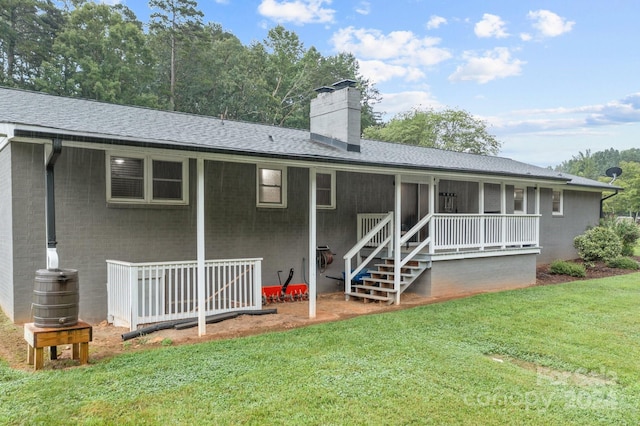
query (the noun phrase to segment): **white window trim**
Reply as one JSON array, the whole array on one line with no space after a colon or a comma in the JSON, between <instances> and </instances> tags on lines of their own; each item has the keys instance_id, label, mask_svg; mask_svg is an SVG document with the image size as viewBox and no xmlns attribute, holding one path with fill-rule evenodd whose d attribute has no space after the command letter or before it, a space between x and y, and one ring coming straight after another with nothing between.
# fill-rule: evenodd
<instances>
[{"instance_id":1,"label":"white window trim","mask_svg":"<svg viewBox=\"0 0 640 426\"><path fill-rule=\"evenodd\" d=\"M551 200L552 210L552 215L555 216L563 216L564 196L563 190L559 189L552 189L552 196ZM559 211L557 212L553 211L553 193L555 192L559 192L560 196L559 205Z\"/></svg>"},{"instance_id":2,"label":"white window trim","mask_svg":"<svg viewBox=\"0 0 640 426\"><path fill-rule=\"evenodd\" d=\"M527 187L520 187L514 186L514 214L525 214L527 211ZM515 207L515 194L516 190L522 190L523 194L522 203L522 210L516 210Z\"/></svg>"},{"instance_id":3,"label":"white window trim","mask_svg":"<svg viewBox=\"0 0 640 426\"><path fill-rule=\"evenodd\" d=\"M331 190L330 197L330 205L321 205L317 204L317 209L322 209L327 210L332 209L336 209L336 174L335 170L317 170L315 174L326 174L330 175L331 183L330 192Z\"/></svg>"},{"instance_id":4,"label":"white window trim","mask_svg":"<svg viewBox=\"0 0 640 426\"><path fill-rule=\"evenodd\" d=\"M262 208L287 208L287 167L269 164L256 164L256 206ZM265 203L260 201L260 169L279 170L281 173L282 180L281 185L281 190L282 198L280 203Z\"/></svg>"},{"instance_id":5,"label":"white window trim","mask_svg":"<svg viewBox=\"0 0 640 426\"><path fill-rule=\"evenodd\" d=\"M106 170L106 197L108 203L127 204L168 205L189 205L189 160L185 158L167 156L145 155L123 152L108 152L105 156ZM122 198L111 197L111 157L122 157L140 159L144 160L144 199ZM152 199L153 189L153 174L152 161L166 161L182 163L182 199L178 200Z\"/></svg>"}]
</instances>

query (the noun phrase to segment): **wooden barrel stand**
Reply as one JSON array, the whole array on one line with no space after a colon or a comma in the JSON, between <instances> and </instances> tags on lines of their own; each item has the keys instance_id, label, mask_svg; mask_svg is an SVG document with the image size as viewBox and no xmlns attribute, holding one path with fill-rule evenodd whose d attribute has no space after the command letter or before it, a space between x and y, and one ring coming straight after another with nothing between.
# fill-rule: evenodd
<instances>
[{"instance_id":1,"label":"wooden barrel stand","mask_svg":"<svg viewBox=\"0 0 640 426\"><path fill-rule=\"evenodd\" d=\"M34 366L34 370L38 370L43 367L44 359L44 347L51 347L51 359L57 359L57 353L56 347L59 345L73 344L73 359L79 360L80 364L88 364L89 343L92 339L92 326L87 323L79 320L76 325L67 327L55 328L46 328L36 327L33 322L24 324L24 337L27 343L27 363Z\"/></svg>"}]
</instances>

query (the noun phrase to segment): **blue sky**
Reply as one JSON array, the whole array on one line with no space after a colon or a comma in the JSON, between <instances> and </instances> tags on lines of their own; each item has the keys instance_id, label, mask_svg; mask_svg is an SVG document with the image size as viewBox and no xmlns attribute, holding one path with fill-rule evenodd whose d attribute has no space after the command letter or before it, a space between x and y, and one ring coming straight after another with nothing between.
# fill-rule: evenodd
<instances>
[{"instance_id":1,"label":"blue sky","mask_svg":"<svg viewBox=\"0 0 640 426\"><path fill-rule=\"evenodd\" d=\"M386 113L385 118L416 107L439 109L449 107L463 109L486 121L490 131L503 143L500 155L540 166L554 166L588 149L594 152L612 148L622 150L640 146L640 0L393 0L344 1L332 0L199 0L198 5L205 15L205 20L219 23L246 44L264 40L269 29L280 23L296 33L307 48L314 46L326 56L347 50L358 58L362 74L376 84L384 99L375 109ZM108 0L123 3L135 11L140 20L147 22L150 11L145 0Z\"/></svg>"}]
</instances>

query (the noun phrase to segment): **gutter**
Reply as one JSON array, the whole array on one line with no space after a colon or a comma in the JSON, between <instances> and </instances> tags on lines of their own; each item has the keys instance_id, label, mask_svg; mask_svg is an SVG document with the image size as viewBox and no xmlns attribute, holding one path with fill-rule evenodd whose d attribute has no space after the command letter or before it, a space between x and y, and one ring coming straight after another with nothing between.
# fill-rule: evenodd
<instances>
[{"instance_id":1,"label":"gutter","mask_svg":"<svg viewBox=\"0 0 640 426\"><path fill-rule=\"evenodd\" d=\"M619 191L619 189L615 189L615 192L605 197L600 200L600 218L604 218L603 206L603 202L608 199L613 197L614 196L618 195Z\"/></svg>"},{"instance_id":2,"label":"gutter","mask_svg":"<svg viewBox=\"0 0 640 426\"><path fill-rule=\"evenodd\" d=\"M62 139L58 137L52 139L52 150L46 161L46 218L47 240L47 269L52 270L58 269L59 265L59 261L56 248L57 244L56 238L55 213L55 199L54 176L54 167L56 162L62 151Z\"/></svg>"}]
</instances>

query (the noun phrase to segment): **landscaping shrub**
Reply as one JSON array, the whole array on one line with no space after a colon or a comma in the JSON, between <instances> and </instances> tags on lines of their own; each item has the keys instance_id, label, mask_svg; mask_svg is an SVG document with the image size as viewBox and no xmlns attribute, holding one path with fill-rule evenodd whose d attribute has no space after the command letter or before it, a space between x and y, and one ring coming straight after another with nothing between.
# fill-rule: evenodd
<instances>
[{"instance_id":1,"label":"landscaping shrub","mask_svg":"<svg viewBox=\"0 0 640 426\"><path fill-rule=\"evenodd\" d=\"M633 222L626 220L622 220L624 221L619 221L615 224L614 229L616 233L622 241L622 256L632 256L634 252L634 248L637 242L640 237L640 226Z\"/></svg>"},{"instance_id":2,"label":"landscaping shrub","mask_svg":"<svg viewBox=\"0 0 640 426\"><path fill-rule=\"evenodd\" d=\"M586 269L584 265L575 263L557 260L552 262L549 269L550 273L560 275L567 275L575 277L586 277Z\"/></svg>"},{"instance_id":3,"label":"landscaping shrub","mask_svg":"<svg viewBox=\"0 0 640 426\"><path fill-rule=\"evenodd\" d=\"M614 259L609 260L606 264L608 267L620 269L632 270L636 270L640 269L640 264L636 261L628 257L619 257Z\"/></svg>"},{"instance_id":4,"label":"landscaping shrub","mask_svg":"<svg viewBox=\"0 0 640 426\"><path fill-rule=\"evenodd\" d=\"M579 257L586 262L601 261L608 261L621 256L622 252L622 242L615 231L611 227L605 226L600 226L587 230L584 234L577 236L574 240L574 247L577 249Z\"/></svg>"}]
</instances>

